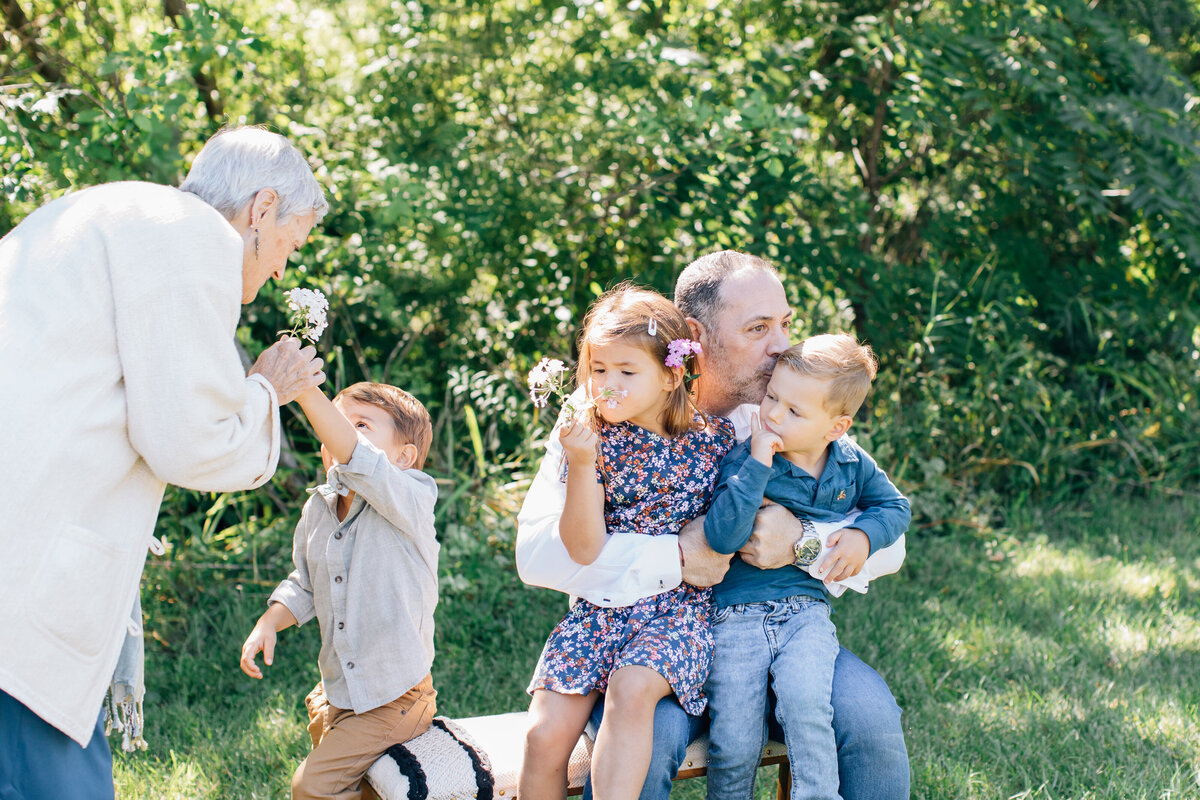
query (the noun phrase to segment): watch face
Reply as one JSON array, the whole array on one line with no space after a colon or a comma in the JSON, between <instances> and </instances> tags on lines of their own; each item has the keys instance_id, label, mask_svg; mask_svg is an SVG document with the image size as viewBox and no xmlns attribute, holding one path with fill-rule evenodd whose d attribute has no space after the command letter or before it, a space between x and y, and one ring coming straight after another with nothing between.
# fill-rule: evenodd
<instances>
[{"instance_id":1,"label":"watch face","mask_svg":"<svg viewBox=\"0 0 1200 800\"><path fill-rule=\"evenodd\" d=\"M794 551L796 559L796 563L805 566L811 565L816 560L820 553L821 549L820 541L818 537L811 535L805 535L795 546Z\"/></svg>"}]
</instances>

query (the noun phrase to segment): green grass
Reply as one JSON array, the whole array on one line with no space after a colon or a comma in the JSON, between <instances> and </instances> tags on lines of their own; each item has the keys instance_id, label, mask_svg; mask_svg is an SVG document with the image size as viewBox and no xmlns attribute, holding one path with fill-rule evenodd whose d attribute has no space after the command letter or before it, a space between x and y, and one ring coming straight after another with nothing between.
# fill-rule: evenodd
<instances>
[{"instance_id":1,"label":"green grass","mask_svg":"<svg viewBox=\"0 0 1200 800\"><path fill-rule=\"evenodd\" d=\"M1067 505L1025 505L1008 511L1003 526L992 531L910 536L908 563L899 575L875 583L869 595L842 597L835 616L842 642L879 670L903 707L915 798L1139 798L1163 800L1200 796L1200 499L1130 500L1096 495ZM239 648L270 589L213 575L216 588L195 593L185 614L150 598L148 626L170 645L151 642L148 655L147 737L152 749L136 755L117 754L115 772L120 797L156 798L286 798L290 775L307 750L302 699L316 679L317 626L284 632L275 664L260 683L243 676L236 666ZM563 596L522 586L511 566L511 551L503 537L486 540L460 527L445 530L443 597L438 610L438 659L434 671L442 714L466 716L524 708L525 685L549 629L566 607ZM702 798L702 779L678 785L676 797ZM761 770L757 794L771 797L775 770Z\"/></svg>"},{"instance_id":2,"label":"green grass","mask_svg":"<svg viewBox=\"0 0 1200 800\"><path fill-rule=\"evenodd\" d=\"M990 539L927 540L910 557L904 583L879 584L878 609L857 602L843 623L843 640L871 663L879 664L904 709L917 797L1171 798L1200 796L1200 506L1195 502L1134 502L1095 498L1093 504L1067 508L1025 508L1012 512L1005 531Z\"/></svg>"}]
</instances>

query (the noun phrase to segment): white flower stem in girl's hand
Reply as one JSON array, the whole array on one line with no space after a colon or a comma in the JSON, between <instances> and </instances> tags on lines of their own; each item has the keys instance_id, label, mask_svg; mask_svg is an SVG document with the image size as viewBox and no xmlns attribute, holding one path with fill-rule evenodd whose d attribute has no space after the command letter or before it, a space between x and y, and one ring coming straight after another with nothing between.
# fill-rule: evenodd
<instances>
[{"instance_id":1,"label":"white flower stem in girl's hand","mask_svg":"<svg viewBox=\"0 0 1200 800\"><path fill-rule=\"evenodd\" d=\"M328 325L326 317L329 305L325 295L318 290L297 288L287 291L285 295L289 308L292 309L291 329L285 332L287 335L306 338L313 342L317 341Z\"/></svg>"}]
</instances>

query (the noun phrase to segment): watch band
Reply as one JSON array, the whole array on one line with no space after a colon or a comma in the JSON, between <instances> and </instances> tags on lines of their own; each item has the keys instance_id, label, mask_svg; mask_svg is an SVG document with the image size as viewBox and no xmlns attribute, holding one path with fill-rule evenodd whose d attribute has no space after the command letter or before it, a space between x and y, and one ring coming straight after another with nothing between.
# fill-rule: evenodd
<instances>
[{"instance_id":1,"label":"watch band","mask_svg":"<svg viewBox=\"0 0 1200 800\"><path fill-rule=\"evenodd\" d=\"M821 540L812 521L808 518L801 517L797 518L803 527L803 535L793 544L794 565L798 567L808 567L819 557L821 550Z\"/></svg>"}]
</instances>

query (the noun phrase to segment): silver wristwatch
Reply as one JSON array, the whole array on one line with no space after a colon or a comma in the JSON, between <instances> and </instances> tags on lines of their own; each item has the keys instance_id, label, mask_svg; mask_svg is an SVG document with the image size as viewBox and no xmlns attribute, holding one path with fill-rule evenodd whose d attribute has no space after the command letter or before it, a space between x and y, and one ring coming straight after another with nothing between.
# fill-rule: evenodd
<instances>
[{"instance_id":1,"label":"silver wristwatch","mask_svg":"<svg viewBox=\"0 0 1200 800\"><path fill-rule=\"evenodd\" d=\"M821 541L811 520L804 518L798 518L803 527L803 535L793 544L794 566L804 568L812 564L821 553Z\"/></svg>"}]
</instances>

